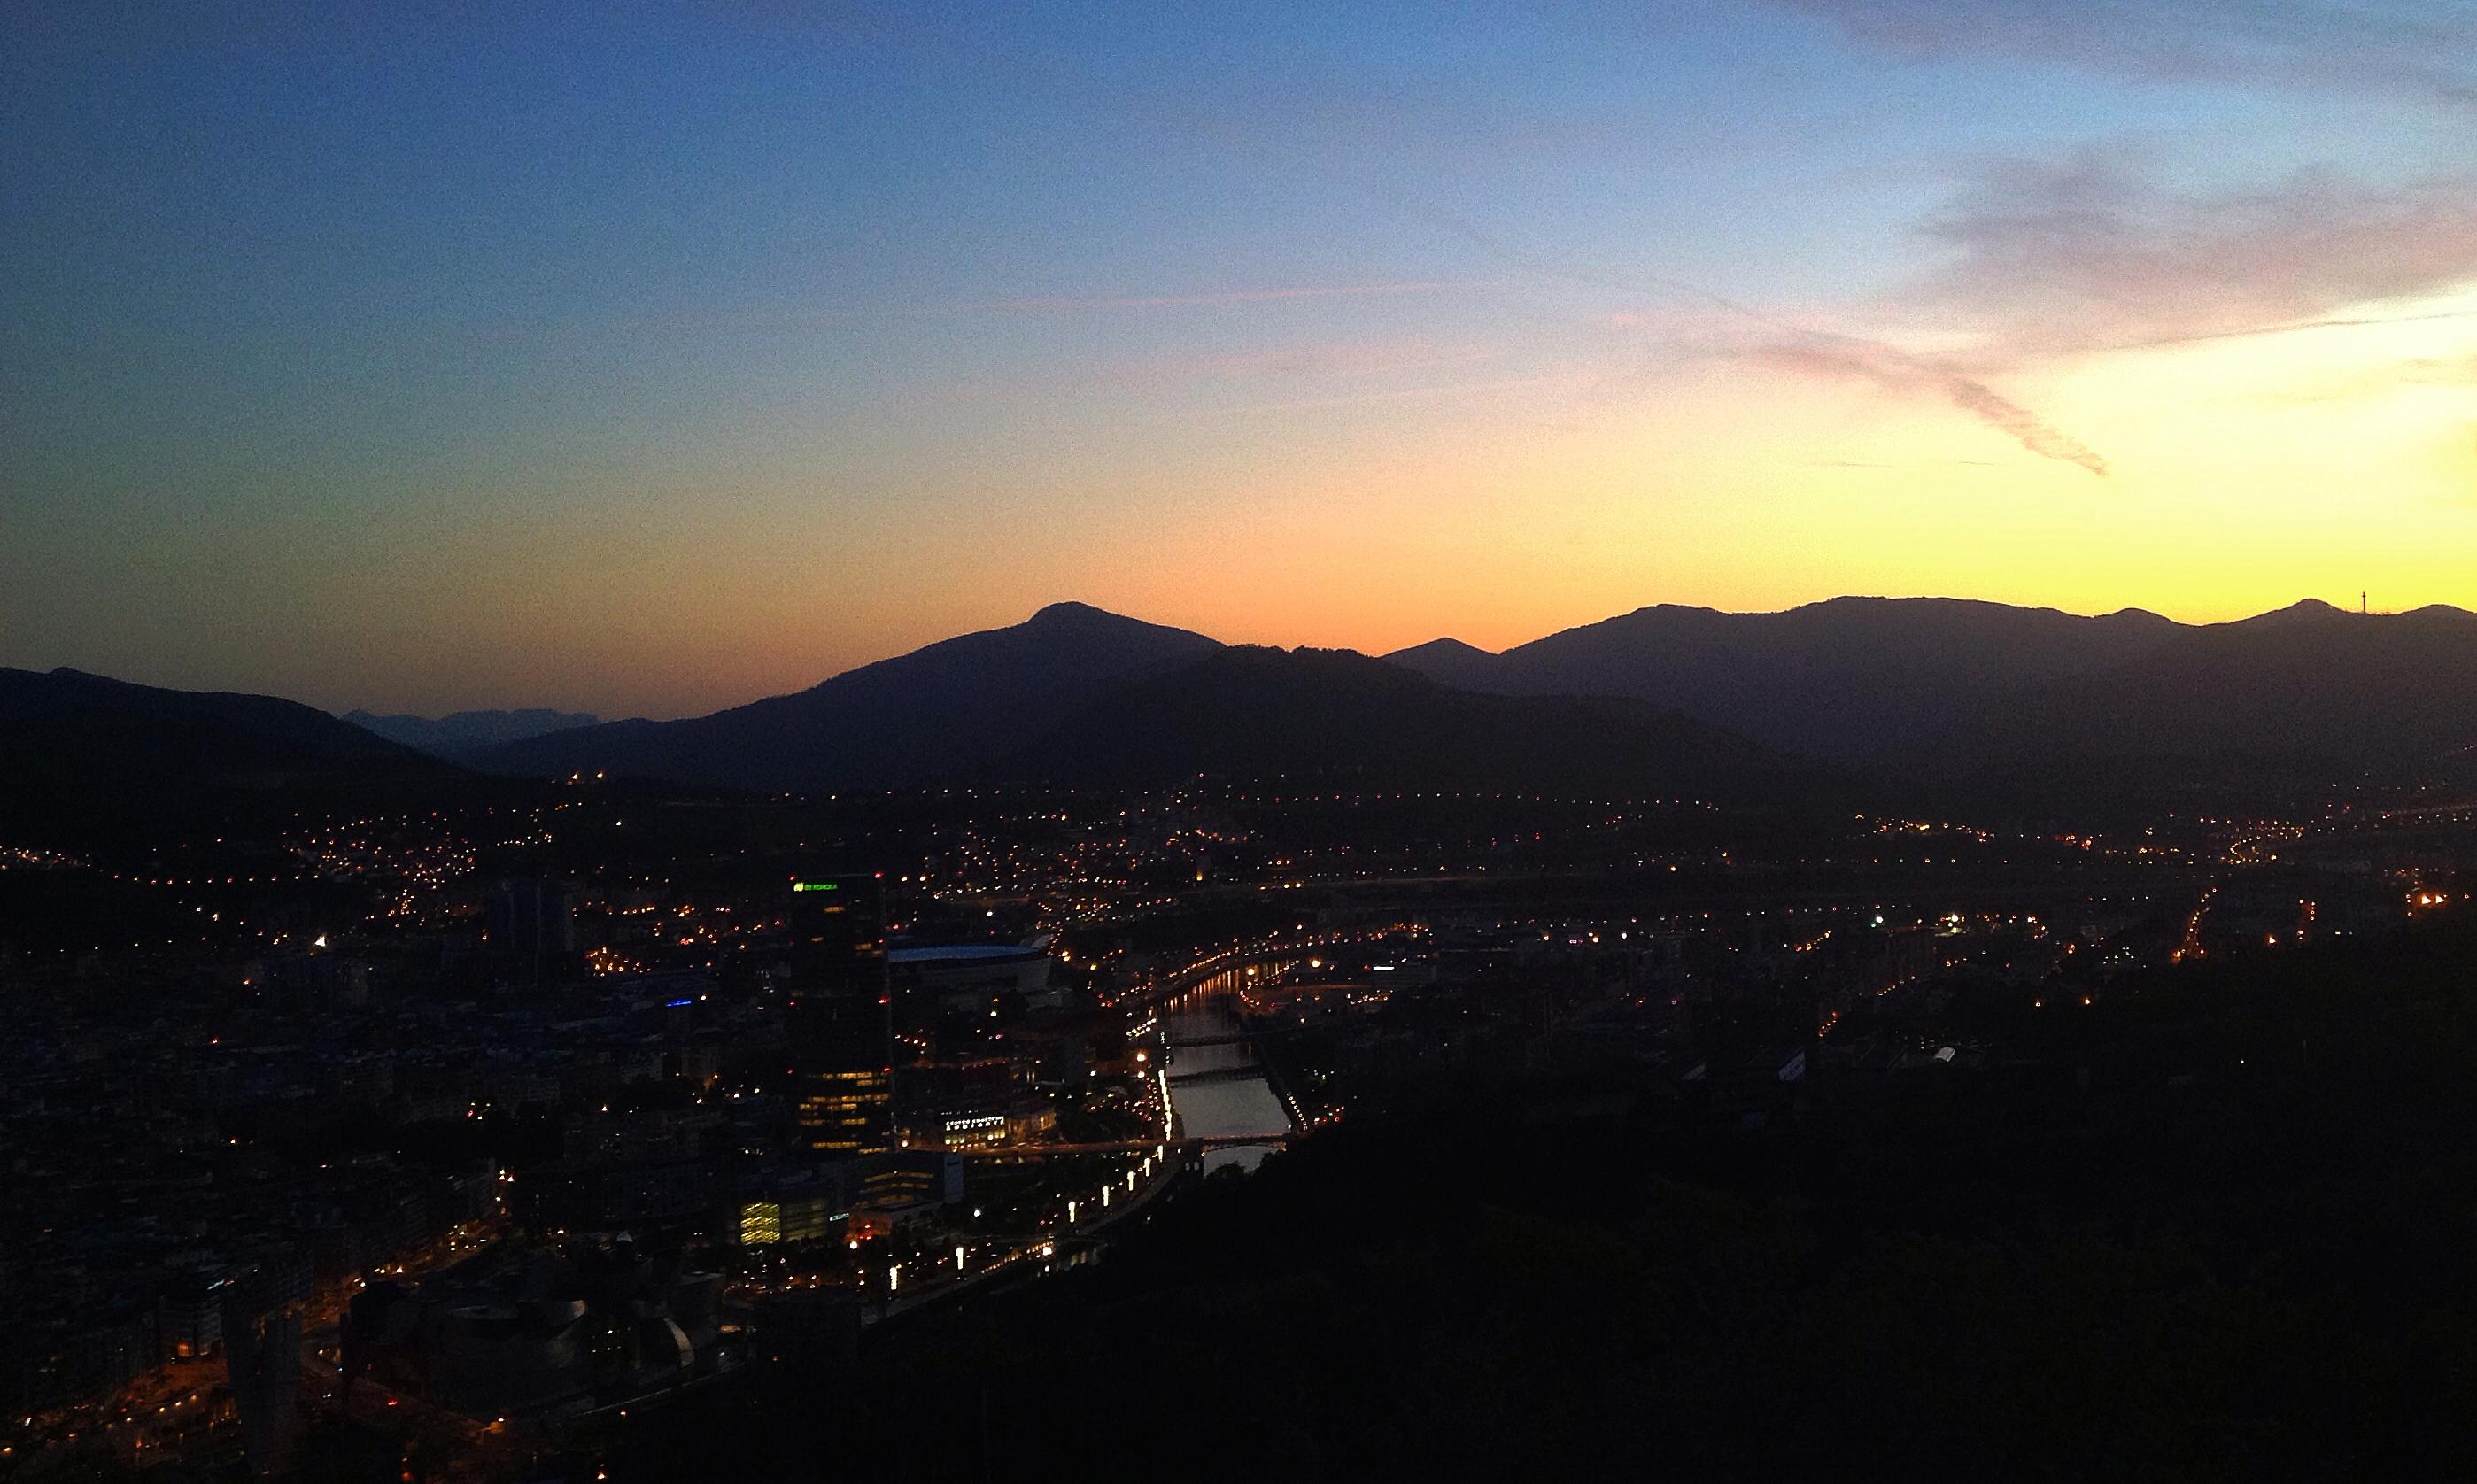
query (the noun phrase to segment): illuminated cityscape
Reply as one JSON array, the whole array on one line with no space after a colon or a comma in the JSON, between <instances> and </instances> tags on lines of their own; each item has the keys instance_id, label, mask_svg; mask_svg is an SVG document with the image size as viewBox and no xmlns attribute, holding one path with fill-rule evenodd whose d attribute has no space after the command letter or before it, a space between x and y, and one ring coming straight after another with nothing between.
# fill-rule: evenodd
<instances>
[{"instance_id":1,"label":"illuminated cityscape","mask_svg":"<svg viewBox=\"0 0 2477 1484\"><path fill-rule=\"evenodd\" d=\"M10 853L7 883L77 890L96 906L16 941L8 963L19 1021L9 1121L29 1200L13 1215L14 1449L98 1458L319 1457L385 1445L480 1475L556 1458L626 1466L624 1427L721 1388L761 1396L780 1367L864 1365L886 1322L1086 1270L1190 1186L1211 1190L1319 1131L1423 1119L1434 1098L1582 1098L1584 1106L1669 1107L1743 1129L1833 1117L1937 1077L2020 1078L2058 1053L2039 1017L2117 1014L2168 965L2324 952L2453 917L2477 842L2466 808L2334 795L2286 817L2177 815L2077 829L1735 809L1672 800L1196 781L1163 791L978 786L833 799L738 799L580 777L411 813L281 819L267 834ZM245 1329L302 1374L256 1423L231 1338Z\"/></svg>"}]
</instances>

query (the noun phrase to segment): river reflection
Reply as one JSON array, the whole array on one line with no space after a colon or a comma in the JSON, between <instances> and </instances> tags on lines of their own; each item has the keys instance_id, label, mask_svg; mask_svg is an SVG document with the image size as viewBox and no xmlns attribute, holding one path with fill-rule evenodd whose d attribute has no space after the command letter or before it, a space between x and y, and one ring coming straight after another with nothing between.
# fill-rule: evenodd
<instances>
[{"instance_id":1,"label":"river reflection","mask_svg":"<svg viewBox=\"0 0 2477 1484\"><path fill-rule=\"evenodd\" d=\"M1163 1020L1172 1053L1170 1079L1172 1095L1186 1135L1201 1138L1271 1136L1289 1133L1290 1125L1284 1104L1264 1076L1251 1047L1243 1044L1188 1045L1182 1043L1234 1037L1243 1030L1235 1005L1239 975L1227 973L1208 980L1168 1005ZM1231 1146L1207 1151L1207 1172L1232 1165L1252 1170L1276 1145Z\"/></svg>"}]
</instances>

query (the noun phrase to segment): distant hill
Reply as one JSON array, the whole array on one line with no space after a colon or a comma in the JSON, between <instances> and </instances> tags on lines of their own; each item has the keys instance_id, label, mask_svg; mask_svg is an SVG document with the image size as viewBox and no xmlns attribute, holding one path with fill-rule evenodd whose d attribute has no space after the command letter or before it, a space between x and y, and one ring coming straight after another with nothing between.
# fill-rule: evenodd
<instances>
[{"instance_id":1,"label":"distant hill","mask_svg":"<svg viewBox=\"0 0 2477 1484\"><path fill-rule=\"evenodd\" d=\"M1066 603L1044 607L1022 624L953 638L844 673L805 691L763 700L708 716L672 722L627 721L564 730L474 754L475 764L507 773L551 775L595 770L761 790L907 787L962 776L1025 745L1092 700L1116 687L1196 659L1221 647L1206 636Z\"/></svg>"},{"instance_id":2,"label":"distant hill","mask_svg":"<svg viewBox=\"0 0 2477 1484\"><path fill-rule=\"evenodd\" d=\"M1498 696L1459 690L1392 663L1350 652L1237 647L1108 695L998 766L1006 777L1099 785L1162 783L1198 775L1349 780L1379 787L1488 787L1657 797L1747 798L1777 795L1784 784L1811 782L1813 773L1735 736L1644 703L1623 698Z\"/></svg>"},{"instance_id":3,"label":"distant hill","mask_svg":"<svg viewBox=\"0 0 2477 1484\"><path fill-rule=\"evenodd\" d=\"M359 708L342 714L341 719L410 748L451 759L484 748L519 741L575 728L598 725L601 718L588 713L567 713L545 708L463 710L435 719L409 714L379 715Z\"/></svg>"},{"instance_id":4,"label":"distant hill","mask_svg":"<svg viewBox=\"0 0 2477 1484\"><path fill-rule=\"evenodd\" d=\"M2134 810L2305 796L2345 781L2432 781L2439 757L2477 758L2477 616L2449 606L2366 616L2310 602L2237 623L2189 627L2139 609L2093 617L1957 600L1846 598L1766 615L1658 606L1493 654L1445 638L1376 659L1348 651L1229 650L1205 635L1060 603L1014 626L948 639L788 694L692 720L576 725L459 753L469 765L521 778L588 771L763 791L902 788L1012 773L1099 783L1219 775L1317 774L1396 783L1723 796L1875 779L1905 804L2029 817L2113 804ZM409 720L359 716L362 726L273 698L168 692L69 672L0 671L0 827L142 816L158 829L254 801L454 773L369 729ZM540 713L471 713L420 726L472 731L576 719Z\"/></svg>"},{"instance_id":5,"label":"distant hill","mask_svg":"<svg viewBox=\"0 0 2477 1484\"><path fill-rule=\"evenodd\" d=\"M2312 601L2236 623L2179 629L2145 654L2105 671L2054 679L2025 690L1948 737L1941 753L1993 763L2166 757L2385 770L2477 745L2477 614L2439 605L2402 614L2360 615Z\"/></svg>"},{"instance_id":6,"label":"distant hill","mask_svg":"<svg viewBox=\"0 0 2477 1484\"><path fill-rule=\"evenodd\" d=\"M1449 682L1514 695L1593 694L1639 697L1781 750L1910 777L1923 787L1919 798L2024 810L2110 800L2146 806L2286 794L2401 770L2477 744L2477 615L2441 606L2397 615L2350 613L2313 600L2239 622L2193 627L2133 609L2095 618L1962 600L1843 598L1767 615L1661 606L1551 635L1493 656L1445 640L1389 656Z\"/></svg>"},{"instance_id":7,"label":"distant hill","mask_svg":"<svg viewBox=\"0 0 2477 1484\"><path fill-rule=\"evenodd\" d=\"M1561 632L1506 651L1489 664L1474 664L1466 647L1439 654L1434 644L1395 657L1439 679L1513 694L1616 694L1647 700L1778 748L1845 762L1873 762L1902 755L1947 735L2027 685L2108 670L2139 658L2179 630L2169 619L2135 609L2096 618L1964 600L1843 598L1775 613L1739 614L1665 604Z\"/></svg>"},{"instance_id":8,"label":"distant hill","mask_svg":"<svg viewBox=\"0 0 2477 1484\"><path fill-rule=\"evenodd\" d=\"M307 705L265 696L178 691L128 683L67 669L46 673L0 668L0 829L13 838L80 841L182 829L239 814L451 778L452 767Z\"/></svg>"},{"instance_id":9,"label":"distant hill","mask_svg":"<svg viewBox=\"0 0 2477 1484\"><path fill-rule=\"evenodd\" d=\"M1500 689L1504 682L1505 666L1501 655L1451 637L1443 637L1380 656L1386 661L1414 670L1455 688L1487 691Z\"/></svg>"}]
</instances>

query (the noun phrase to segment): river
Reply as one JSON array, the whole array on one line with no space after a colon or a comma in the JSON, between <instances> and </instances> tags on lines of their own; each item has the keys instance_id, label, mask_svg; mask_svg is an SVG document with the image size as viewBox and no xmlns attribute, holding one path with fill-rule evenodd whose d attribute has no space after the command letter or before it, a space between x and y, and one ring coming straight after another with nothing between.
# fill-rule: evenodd
<instances>
[{"instance_id":1,"label":"river","mask_svg":"<svg viewBox=\"0 0 2477 1484\"><path fill-rule=\"evenodd\" d=\"M1181 1046L1182 1041L1230 1037L1243 1032L1234 999L1244 971L1234 971L1211 977L1167 1005L1163 1013L1163 1027L1172 1051L1169 1081L1173 1100L1187 1136L1204 1138L1279 1136L1291 1130L1287 1109L1266 1079L1251 1045ZM1231 1165L1251 1170L1277 1146L1272 1143L1216 1148L1206 1154L1207 1173Z\"/></svg>"}]
</instances>

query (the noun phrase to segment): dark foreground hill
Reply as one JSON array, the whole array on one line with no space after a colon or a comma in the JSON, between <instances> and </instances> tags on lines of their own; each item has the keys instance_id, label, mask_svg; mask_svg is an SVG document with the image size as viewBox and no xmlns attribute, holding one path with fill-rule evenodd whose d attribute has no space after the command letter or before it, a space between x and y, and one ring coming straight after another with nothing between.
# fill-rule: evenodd
<instances>
[{"instance_id":1,"label":"dark foreground hill","mask_svg":"<svg viewBox=\"0 0 2477 1484\"><path fill-rule=\"evenodd\" d=\"M2461 1392L2477 1366L2477 1290L2450 1279L2477 1238L2476 949L2464 928L2439 931L2183 967L2069 1011L1992 989L1920 1032L1989 1040L2003 1053L1893 1076L1835 1076L1825 1052L1766 1120L1703 1085L1613 1060L1487 1081L1441 1070L1428 1101L1312 1134L1250 1179L1204 1178L1088 1268L886 1323L864 1335L857 1361L759 1371L751 1387L643 1425L610 1450L612 1479L808 1476L816 1447L813 1397L841 1397L844 1467L927 1480L1029 1478L1268 1480L2467 1478L2477 1468L2477 1423Z\"/></svg>"},{"instance_id":2,"label":"dark foreground hill","mask_svg":"<svg viewBox=\"0 0 2477 1484\"><path fill-rule=\"evenodd\" d=\"M1737 737L1639 701L1622 698L1497 696L1455 689L1391 663L1349 652L1237 647L1104 697L999 766L1004 775L1080 784L1148 786L1201 775L1246 779L1288 778L1401 788L1471 788L1750 801L1816 783L1814 774Z\"/></svg>"},{"instance_id":3,"label":"dark foreground hill","mask_svg":"<svg viewBox=\"0 0 2477 1484\"><path fill-rule=\"evenodd\" d=\"M368 799L454 778L451 767L307 705L267 696L180 691L138 685L63 669L43 673L0 668L0 826L12 839L74 845L96 840L166 835L204 825L286 811L312 801Z\"/></svg>"},{"instance_id":4,"label":"dark foreground hill","mask_svg":"<svg viewBox=\"0 0 2477 1484\"><path fill-rule=\"evenodd\" d=\"M696 718L670 722L625 721L558 732L477 754L475 764L507 773L550 775L597 770L750 789L865 789L917 785L968 775L1036 737L1103 693L1212 653L1219 644L1200 634L1113 615L1080 604L1058 604L1016 626L960 636L844 673L807 690Z\"/></svg>"}]
</instances>

